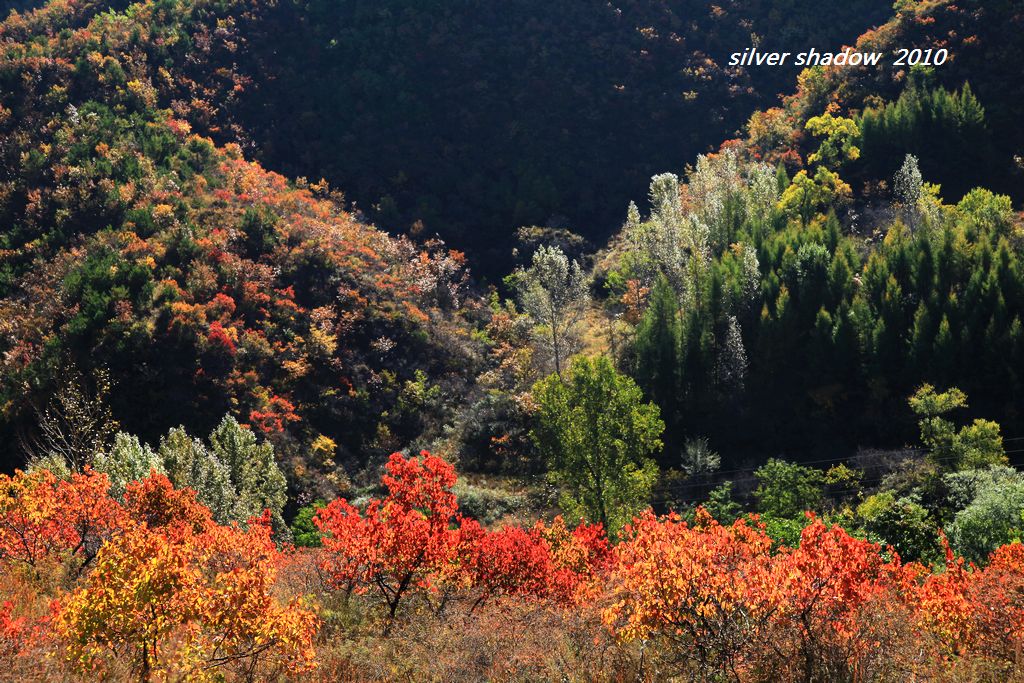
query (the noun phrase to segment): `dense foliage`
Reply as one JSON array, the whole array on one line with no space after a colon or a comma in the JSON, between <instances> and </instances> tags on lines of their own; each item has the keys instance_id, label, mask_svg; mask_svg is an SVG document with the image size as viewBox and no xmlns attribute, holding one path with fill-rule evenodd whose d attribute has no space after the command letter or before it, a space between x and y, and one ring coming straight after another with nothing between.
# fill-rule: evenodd
<instances>
[{"instance_id":1,"label":"dense foliage","mask_svg":"<svg viewBox=\"0 0 1024 683\"><path fill-rule=\"evenodd\" d=\"M175 490L164 476L154 474L127 487L122 503L110 496L107 476L90 471L61 482L46 470L3 477L0 501L4 521L0 533L0 562L3 566L4 630L0 635L9 671L32 677L46 677L43 660L36 656L59 643L66 657L65 677L75 670L93 675L124 675L131 672L143 680L169 675L210 676L223 670L244 676L246 671L264 677L310 670L314 666L312 640L318 622L314 612L300 605L298 597L283 601L273 595L275 580L286 559L273 543L267 518L254 518L247 529L218 525L190 490ZM48 594L56 601L47 609Z\"/></svg>"},{"instance_id":2,"label":"dense foliage","mask_svg":"<svg viewBox=\"0 0 1024 683\"><path fill-rule=\"evenodd\" d=\"M102 17L94 26L115 24L135 56L133 77L152 87L155 101L219 142L235 141L269 167L292 176L325 177L387 228L435 233L482 258L491 276L499 276L517 226L567 223L582 233L603 238L612 228L617 207L658 170L679 165L714 141L733 133L755 106L770 103L796 73L791 69L764 69L749 73L726 67L728 54L757 40L761 45L787 50L793 43L835 48L886 17L889 3L879 0L815 3L722 2L717 5L642 0L614 3L584 0L558 4L529 0L502 3L394 1L372 3L301 0L274 2L188 0L180 3L143 2L124 18ZM64 20L25 20L37 35ZM17 22L9 22L8 35L28 36Z\"/></svg>"},{"instance_id":3,"label":"dense foliage","mask_svg":"<svg viewBox=\"0 0 1024 683\"><path fill-rule=\"evenodd\" d=\"M160 107L145 57L155 38L142 39L134 22L169 10L147 5L131 15L103 14L84 27L17 41L10 39L62 13L56 4L27 19L12 19L0 29L7 38L0 64L0 222L0 347L2 358L0 433L6 441L35 441L37 417L61 422L65 436L76 429L75 409L101 397L111 408L110 420L151 442L180 424L193 433L208 433L228 411L278 443L278 455L328 474L338 463L353 465L378 457L424 433L418 399L444 403L436 394L464 386L478 360L463 316L473 316L474 300L463 308L464 257L438 243L418 244L385 236L341 210L325 185L292 184L243 159L237 146L220 147L190 132L190 125ZM319 463L303 454L314 443ZM52 444L35 444L44 455Z\"/></svg>"},{"instance_id":4,"label":"dense foliage","mask_svg":"<svg viewBox=\"0 0 1024 683\"><path fill-rule=\"evenodd\" d=\"M955 206L942 203L911 156L895 183L907 174L907 200L897 194L889 207L845 228L834 213L850 200L850 187L823 163L791 179L730 149L701 159L679 197L674 178L667 191L657 177L651 187L656 207L648 220L630 219L605 278L616 304L627 307L630 291L650 291L647 304L640 304L630 365L647 393L659 403L671 428L668 442L678 447L684 434L709 434L720 447L803 450L906 443L915 430L904 400L923 382L960 386L979 401L977 407L999 418L1014 434L1024 433L1015 404L1022 393L1024 274L1020 262L1021 233L1009 199L982 189L971 190Z\"/></svg>"},{"instance_id":5,"label":"dense foliage","mask_svg":"<svg viewBox=\"0 0 1024 683\"><path fill-rule=\"evenodd\" d=\"M1024 224L1013 203L1020 200L1020 5L1014 2L671 2L651 0L489 3L319 0L54 0L0 22L0 471L0 592L0 668L16 679L257 680L1006 680L1020 677L1024 644L1024 414ZM857 41L862 49L949 47L949 64L933 68L728 69L722 57L753 42L763 49L832 46L893 14ZM795 76L794 94L750 117L741 138L716 145ZM600 252L588 240L602 240L625 208L625 225Z\"/></svg>"},{"instance_id":6,"label":"dense foliage","mask_svg":"<svg viewBox=\"0 0 1024 683\"><path fill-rule=\"evenodd\" d=\"M527 680L575 675L661 680L670 675L695 680L725 672L734 680L895 678L956 672L1004 678L1016 669L1024 616L1024 545L998 547L982 569L945 555L945 565L928 569L812 517L792 548L776 550L756 517L721 525L701 508L692 523L646 512L626 528L618 545L610 546L600 526L568 527L560 518L528 528L507 525L489 531L456 513L454 470L426 452L418 459L392 455L383 482L389 493L359 509L338 499L316 514L316 525L325 533L323 549L276 549L265 519L253 519L247 529L217 525L189 490L175 490L164 476L154 474L129 485L122 503L109 496L107 476L90 471L61 482L45 469L0 480L0 599L0 659L6 671L25 678L62 678L76 671L95 676L248 680L286 677L385 680L392 677ZM479 649L474 634L497 640L498 648Z\"/></svg>"}]
</instances>

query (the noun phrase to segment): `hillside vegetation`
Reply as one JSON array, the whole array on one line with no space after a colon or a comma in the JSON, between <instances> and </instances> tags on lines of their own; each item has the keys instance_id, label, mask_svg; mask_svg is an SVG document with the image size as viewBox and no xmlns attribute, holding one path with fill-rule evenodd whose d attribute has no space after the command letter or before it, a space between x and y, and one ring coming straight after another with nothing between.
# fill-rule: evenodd
<instances>
[{"instance_id":1,"label":"hillside vegetation","mask_svg":"<svg viewBox=\"0 0 1024 683\"><path fill-rule=\"evenodd\" d=\"M463 321L478 304L463 301L464 258L438 242L417 244L385 235L343 211L326 184L292 183L244 159L237 145L219 146L191 132L191 124L156 106L157 96L145 67L144 43L133 26L151 7L133 9L131 16L103 14L87 27L6 45L0 71L2 145L0 299L3 342L3 435L8 444L47 411L57 419L60 388L91 397L100 392L97 371L113 381L109 397L114 421L150 440L179 424L205 433L229 410L265 435L282 434L281 444L331 443L326 462L365 459L370 442L386 453L420 434L419 419L396 408L399 397L420 370L458 394L472 369L470 326Z\"/></svg>"},{"instance_id":2,"label":"hillside vegetation","mask_svg":"<svg viewBox=\"0 0 1024 683\"><path fill-rule=\"evenodd\" d=\"M268 167L292 177L326 178L390 231L436 234L474 255L490 277L499 277L517 226L552 224L601 240L610 233L622 204L660 170L676 167L736 130L755 107L770 102L790 84L794 70L763 69L749 74L726 67L728 53L755 40L782 49L794 43L836 48L887 16L888 3L877 0L819 3L673 3L657 0L611 3L583 0L557 4L528 0L501 3L392 1L375 3L303 1L263 2L141 2L120 23L138 78L154 87L157 102L220 143L233 141ZM31 29L35 33L68 20L56 16ZM8 35L24 36L9 22Z\"/></svg>"},{"instance_id":3,"label":"hillside vegetation","mask_svg":"<svg viewBox=\"0 0 1024 683\"><path fill-rule=\"evenodd\" d=\"M1024 650L1024 243L1019 2L867 2L402 2L203 0L53 1L0 22L0 470L0 667L22 680L577 680L700 681L1017 680ZM816 67L802 71L725 69L725 56L756 41L763 50L851 45L888 54L880 67ZM896 47L948 48L948 64L900 69L890 59Z\"/></svg>"}]
</instances>

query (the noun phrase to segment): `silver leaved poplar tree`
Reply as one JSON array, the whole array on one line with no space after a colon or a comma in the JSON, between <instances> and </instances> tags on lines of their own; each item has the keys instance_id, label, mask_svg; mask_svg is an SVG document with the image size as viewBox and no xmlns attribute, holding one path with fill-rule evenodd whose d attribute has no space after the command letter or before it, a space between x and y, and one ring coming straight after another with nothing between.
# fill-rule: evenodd
<instances>
[{"instance_id":1,"label":"silver leaved poplar tree","mask_svg":"<svg viewBox=\"0 0 1024 683\"><path fill-rule=\"evenodd\" d=\"M572 261L556 246L542 246L533 254L531 267L519 273L519 297L521 305L536 325L535 333L539 342L545 347L552 360L555 372L561 375L565 360L579 348L578 327L584 316L590 301L587 279L578 262Z\"/></svg>"},{"instance_id":2,"label":"silver leaved poplar tree","mask_svg":"<svg viewBox=\"0 0 1024 683\"><path fill-rule=\"evenodd\" d=\"M94 469L107 475L110 480L110 494L118 498L122 497L129 483L148 477L153 472L160 474L165 473L161 458L147 444L141 443L138 437L122 432L115 434L113 445L108 449L96 455L93 464Z\"/></svg>"},{"instance_id":3,"label":"silver leaved poplar tree","mask_svg":"<svg viewBox=\"0 0 1024 683\"><path fill-rule=\"evenodd\" d=\"M161 439L158 451L170 479L177 488L193 488L198 500L210 509L214 518L218 523L225 524L237 520L234 515L238 496L233 487L227 467L210 451L200 439L191 438L182 426L171 430Z\"/></svg>"},{"instance_id":4,"label":"silver leaved poplar tree","mask_svg":"<svg viewBox=\"0 0 1024 683\"><path fill-rule=\"evenodd\" d=\"M241 426L234 417L227 415L209 437L212 455L226 466L232 487L237 495L232 516L234 520L243 521L262 514L265 509L271 512L273 528L279 532L286 528L281 513L286 501L286 479L275 462L273 446L269 442L258 443L255 434L250 430Z\"/></svg>"},{"instance_id":5,"label":"silver leaved poplar tree","mask_svg":"<svg viewBox=\"0 0 1024 683\"><path fill-rule=\"evenodd\" d=\"M912 233L916 232L919 227L921 220L920 204L923 197L923 179L918 164L918 159L913 155L907 154L901 167L895 175L893 185L895 202L903 220Z\"/></svg>"}]
</instances>

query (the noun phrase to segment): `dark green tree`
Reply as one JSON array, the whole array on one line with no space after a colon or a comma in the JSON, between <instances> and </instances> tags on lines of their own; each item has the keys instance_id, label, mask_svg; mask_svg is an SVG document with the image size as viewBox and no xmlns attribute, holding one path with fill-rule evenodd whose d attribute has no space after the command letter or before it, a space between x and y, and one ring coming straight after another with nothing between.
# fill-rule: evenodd
<instances>
[{"instance_id":1,"label":"dark green tree","mask_svg":"<svg viewBox=\"0 0 1024 683\"><path fill-rule=\"evenodd\" d=\"M664 276L659 275L655 283L647 310L637 329L635 347L637 361L636 378L646 395L660 407L661 414L672 432L679 410L679 360L681 329L678 315L679 305L672 287Z\"/></svg>"}]
</instances>

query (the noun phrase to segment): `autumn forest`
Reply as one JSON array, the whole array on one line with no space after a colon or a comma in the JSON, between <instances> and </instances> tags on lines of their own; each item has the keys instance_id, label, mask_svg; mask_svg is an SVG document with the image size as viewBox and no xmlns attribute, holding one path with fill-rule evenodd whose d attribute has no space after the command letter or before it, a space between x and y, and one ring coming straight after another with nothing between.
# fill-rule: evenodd
<instances>
[{"instance_id":1,"label":"autumn forest","mask_svg":"<svg viewBox=\"0 0 1024 683\"><path fill-rule=\"evenodd\" d=\"M611 0L377 0L18 0L0 5L0 679L22 681L983 681L1024 680L1024 126L1024 4L1016 0ZM731 53L852 48L885 55L878 65L730 65ZM899 64L899 51L948 57Z\"/></svg>"}]
</instances>

